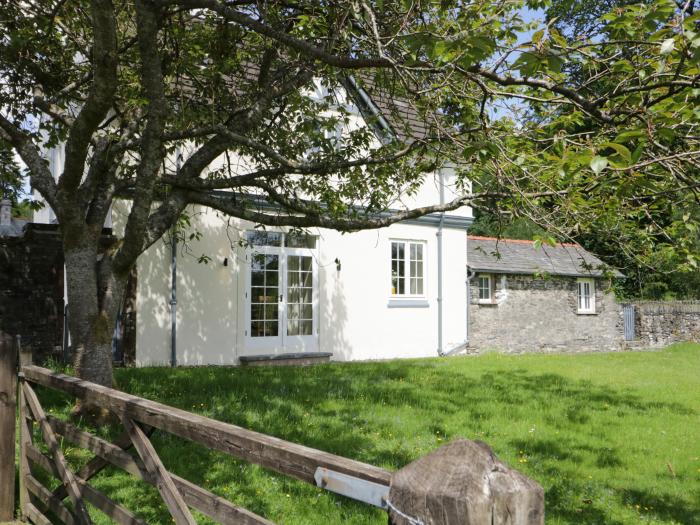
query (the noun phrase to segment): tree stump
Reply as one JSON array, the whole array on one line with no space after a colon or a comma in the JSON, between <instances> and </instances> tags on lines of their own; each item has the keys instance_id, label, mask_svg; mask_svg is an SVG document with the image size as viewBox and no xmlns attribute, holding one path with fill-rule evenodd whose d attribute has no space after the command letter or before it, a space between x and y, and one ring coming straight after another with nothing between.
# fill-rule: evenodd
<instances>
[{"instance_id":1,"label":"tree stump","mask_svg":"<svg viewBox=\"0 0 700 525\"><path fill-rule=\"evenodd\" d=\"M392 475L389 497L389 525L544 525L544 491L538 483L506 465L498 459L488 445L482 442L460 439L444 446L408 465Z\"/></svg>"}]
</instances>

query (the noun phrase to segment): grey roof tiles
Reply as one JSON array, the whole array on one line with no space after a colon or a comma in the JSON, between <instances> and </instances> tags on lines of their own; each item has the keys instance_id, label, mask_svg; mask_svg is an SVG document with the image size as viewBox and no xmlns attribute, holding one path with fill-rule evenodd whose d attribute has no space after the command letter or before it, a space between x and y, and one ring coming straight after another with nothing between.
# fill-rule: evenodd
<instances>
[{"instance_id":1,"label":"grey roof tiles","mask_svg":"<svg viewBox=\"0 0 700 525\"><path fill-rule=\"evenodd\" d=\"M592 277L603 276L607 269L614 277L623 277L623 274L607 265L595 256L578 245L565 243L553 247L543 244L537 249L533 241L517 240L475 236L468 236L467 265L472 271L483 272L518 274L542 274L581 277Z\"/></svg>"}]
</instances>

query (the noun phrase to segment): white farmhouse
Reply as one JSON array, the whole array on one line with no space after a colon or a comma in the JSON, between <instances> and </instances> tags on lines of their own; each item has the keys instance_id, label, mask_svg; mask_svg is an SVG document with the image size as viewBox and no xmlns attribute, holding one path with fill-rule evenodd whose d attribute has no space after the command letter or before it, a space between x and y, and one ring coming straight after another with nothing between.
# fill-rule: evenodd
<instances>
[{"instance_id":1,"label":"white farmhouse","mask_svg":"<svg viewBox=\"0 0 700 525\"><path fill-rule=\"evenodd\" d=\"M344 234L328 229L311 229L302 233L278 228L261 228L250 222L231 218L207 208L190 208L190 231L202 233L183 245L164 239L151 247L138 261L135 294L136 313L135 361L138 366L163 365L229 365L295 361L384 359L434 356L462 349L467 345L467 229L473 219L469 206L444 214L435 214L378 229ZM456 197L455 172L447 164L426 179L420 191L409 198L397 196L396 209L446 202ZM380 115L383 102L374 100L355 84L355 93L345 101L348 107L355 108L353 125L365 125L362 116L368 110ZM62 170L61 150L52 150L48 156L56 177ZM118 235L121 224L120 204L113 210L114 229ZM45 223L52 219L48 210L35 219ZM208 263L199 262L199 255L207 255ZM388 119L378 119L389 127Z\"/></svg>"}]
</instances>

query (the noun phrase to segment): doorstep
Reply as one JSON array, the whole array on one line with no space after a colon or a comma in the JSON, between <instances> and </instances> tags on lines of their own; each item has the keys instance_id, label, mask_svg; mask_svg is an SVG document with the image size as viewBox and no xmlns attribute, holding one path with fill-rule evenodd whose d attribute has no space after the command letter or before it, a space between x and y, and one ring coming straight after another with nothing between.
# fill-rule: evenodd
<instances>
[{"instance_id":1,"label":"doorstep","mask_svg":"<svg viewBox=\"0 0 700 525\"><path fill-rule=\"evenodd\" d=\"M239 358L242 366L307 366L329 362L333 354L329 352L299 352L297 353L271 354L240 356Z\"/></svg>"}]
</instances>

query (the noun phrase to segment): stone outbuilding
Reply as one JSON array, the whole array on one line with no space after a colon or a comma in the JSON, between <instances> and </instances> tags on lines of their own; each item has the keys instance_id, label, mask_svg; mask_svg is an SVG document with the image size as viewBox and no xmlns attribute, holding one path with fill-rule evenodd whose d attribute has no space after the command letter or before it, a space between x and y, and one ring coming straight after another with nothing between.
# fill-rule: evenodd
<instances>
[{"instance_id":1,"label":"stone outbuilding","mask_svg":"<svg viewBox=\"0 0 700 525\"><path fill-rule=\"evenodd\" d=\"M599 259L576 244L537 245L530 241L468 236L469 326L469 347L475 351L494 350L516 353L538 351L602 351L619 350L621 346L622 319L620 309L611 290L613 279L623 277L621 273L607 266Z\"/></svg>"}]
</instances>

